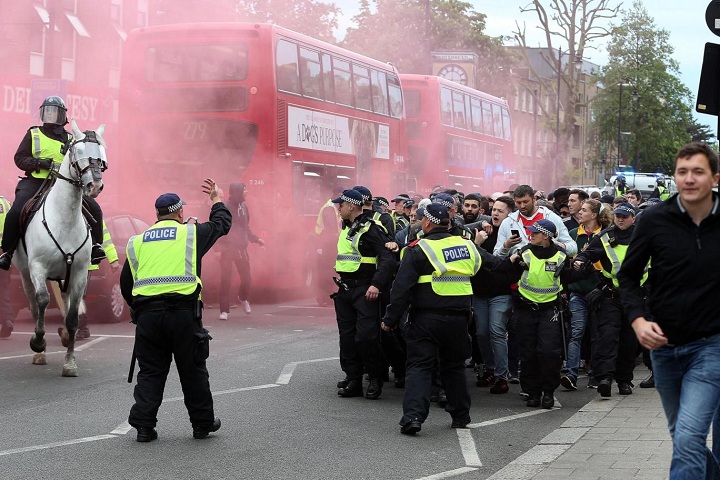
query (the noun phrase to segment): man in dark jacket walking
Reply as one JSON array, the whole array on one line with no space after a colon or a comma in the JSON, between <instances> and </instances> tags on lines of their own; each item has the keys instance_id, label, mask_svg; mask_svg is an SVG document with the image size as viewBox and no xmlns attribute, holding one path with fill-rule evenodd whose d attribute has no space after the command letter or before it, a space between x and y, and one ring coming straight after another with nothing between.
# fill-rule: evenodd
<instances>
[{"instance_id":1,"label":"man in dark jacket walking","mask_svg":"<svg viewBox=\"0 0 720 480\"><path fill-rule=\"evenodd\" d=\"M250 218L245 201L247 193L246 185L242 183L231 183L229 190L229 197L226 203L228 209L231 213L233 227L227 236L217 243L221 253L220 260L220 293L219 297L220 309L220 320L227 320L230 309L230 292L232 281L232 268L234 264L240 277L240 285L238 293L238 298L241 307L246 314L251 314L249 295L251 284L251 274L248 247L250 242L264 246L264 240L259 237L249 227Z\"/></svg>"}]
</instances>

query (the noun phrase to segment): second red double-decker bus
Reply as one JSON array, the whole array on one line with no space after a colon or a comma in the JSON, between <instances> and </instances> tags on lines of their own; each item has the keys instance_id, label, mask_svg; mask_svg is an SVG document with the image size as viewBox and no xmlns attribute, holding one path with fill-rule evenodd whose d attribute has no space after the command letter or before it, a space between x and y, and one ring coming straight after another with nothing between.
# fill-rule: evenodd
<instances>
[{"instance_id":1,"label":"second red double-decker bus","mask_svg":"<svg viewBox=\"0 0 720 480\"><path fill-rule=\"evenodd\" d=\"M502 99L439 77L420 75L402 74L401 78L407 118L407 157L410 169L417 182L419 192L426 194L437 186L455 189L464 193L479 192L487 196L495 191L505 191L515 180L513 147L511 139L511 124L507 102Z\"/></svg>"},{"instance_id":2,"label":"second red double-decker bus","mask_svg":"<svg viewBox=\"0 0 720 480\"><path fill-rule=\"evenodd\" d=\"M205 200L198 187L204 177L212 177L226 190L230 182L244 182L248 188L248 205L252 218L250 226L266 240L266 251L251 252L254 290L299 291L311 270L304 262L307 252L314 252L313 245L305 245L320 208L329 198L333 187L369 186L376 195L387 195L408 189L403 156L403 98L398 75L392 66L271 24L214 23L159 26L134 30L128 35L123 56L119 113L120 130L126 145L119 168L132 173L123 187L135 186L135 192L146 192L145 207L162 191L175 191L189 200L191 212Z\"/></svg>"}]
</instances>

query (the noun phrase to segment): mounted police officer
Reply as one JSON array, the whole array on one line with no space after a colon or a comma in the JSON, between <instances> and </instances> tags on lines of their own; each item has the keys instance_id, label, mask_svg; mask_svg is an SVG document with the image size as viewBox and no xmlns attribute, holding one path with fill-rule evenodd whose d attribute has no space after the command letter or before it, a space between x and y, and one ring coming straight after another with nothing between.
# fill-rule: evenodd
<instances>
[{"instance_id":1,"label":"mounted police officer","mask_svg":"<svg viewBox=\"0 0 720 480\"><path fill-rule=\"evenodd\" d=\"M439 358L440 374L447 398L446 411L452 416L452 428L465 428L470 422L469 410L471 401L464 368L465 359L470 356L471 347L467 327L471 315L472 291L470 279L479 269L481 264L480 255L472 242L450 233L450 217L447 207L439 204L431 204L426 207L422 222L424 237L413 246L407 248L391 292L391 301L381 327L387 332L397 327L406 309L410 307L409 320L405 332L407 347L407 367L403 405L403 416L400 421L402 434L413 435L418 432L429 413L431 378L435 362Z\"/></svg>"},{"instance_id":2,"label":"mounted police officer","mask_svg":"<svg viewBox=\"0 0 720 480\"><path fill-rule=\"evenodd\" d=\"M127 247L127 258L121 274L121 291L130 308L136 325L134 353L140 368L134 393L135 403L131 409L128 422L137 429L137 442L149 442L157 438L155 426L171 361L174 357L184 395L184 400L193 428L193 437L200 440L221 427L220 419L215 417L206 364L209 353L209 335L202 325L201 278L201 260L218 239L229 232L232 222L232 216L219 197L217 186L213 180L206 178L203 190L213 203L208 223L184 224L183 201L174 193L163 194L155 202L158 221L143 233L129 239Z\"/></svg>"},{"instance_id":3,"label":"mounted police officer","mask_svg":"<svg viewBox=\"0 0 720 480\"><path fill-rule=\"evenodd\" d=\"M0 257L0 269L8 270L15 250L20 239L20 218L23 207L37 192L52 170L56 170L62 162L68 145L72 140L72 135L63 128L67 123L67 109L63 100L57 96L49 96L40 106L40 116L43 126L34 126L29 129L21 142L14 157L15 165L25 172L26 176L19 181L15 193L15 200L5 219L5 227L2 242L3 253ZM93 244L90 263L97 265L106 255L101 245L103 241L102 210L95 200L88 196L83 196L83 205L91 218L86 217L90 225Z\"/></svg>"},{"instance_id":4,"label":"mounted police officer","mask_svg":"<svg viewBox=\"0 0 720 480\"><path fill-rule=\"evenodd\" d=\"M396 263L394 256L385 246L391 239L380 225L373 220L372 210L363 210L364 198L360 192L350 188L332 202L337 204L340 215L343 220L343 228L338 238L335 270L341 278L335 280L340 290L333 295L340 339L340 364L347 377L338 383L338 395L342 397L354 397L363 395L362 375L365 370L371 379L365 395L369 399L378 399L382 392L384 374L387 370L381 345L380 314L380 294L391 282Z\"/></svg>"}]
</instances>

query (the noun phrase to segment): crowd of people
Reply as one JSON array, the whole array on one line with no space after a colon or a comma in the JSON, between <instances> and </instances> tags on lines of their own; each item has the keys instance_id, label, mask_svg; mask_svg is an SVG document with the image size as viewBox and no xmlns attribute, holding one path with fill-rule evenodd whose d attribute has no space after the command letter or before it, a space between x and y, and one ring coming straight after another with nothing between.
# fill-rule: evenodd
<instances>
[{"instance_id":1,"label":"crowd of people","mask_svg":"<svg viewBox=\"0 0 720 480\"><path fill-rule=\"evenodd\" d=\"M661 178L655 192L646 200L640 191L628 189L620 176L614 196L560 188L547 197L527 184L489 195L438 188L427 198L402 193L394 198L395 208L383 197L373 197L366 185L343 190L320 211L326 229L330 220L327 209L334 202L340 224L335 261L337 291L332 293L340 337L340 366L346 377L337 383L339 397L379 398L392 371L395 387L405 388L400 432L411 436L420 431L434 400L451 415L453 428L465 428L471 421L470 392L465 369L475 367L476 385L492 394L507 394L512 383L519 383L527 407L553 408L556 390L576 391L580 369L587 371L587 387L597 389L599 397L612 397L615 383L619 396L633 394L635 362L640 353L653 374L640 385L659 389L674 442L673 471L713 472L720 447L711 452L703 445L720 399L718 374L710 374L703 380L714 385L702 394L699 389L706 362L720 347L720 317L707 309L718 274L705 284L695 269L700 257L720 254L719 242L706 238L718 223L720 198L711 190L718 180L718 157L707 145L689 144L677 154L675 175L679 193L670 197ZM669 298L691 290L697 305L684 301L668 307ZM681 252L672 247L677 229L690 238ZM690 401L684 394L689 390L703 398ZM665 232L656 225L660 219L669 225ZM684 318L693 311L699 315L690 322ZM670 478L705 478L694 474ZM702 413L695 417L689 408L698 408ZM330 243L325 241L322 246L326 256ZM664 371L652 367L661 362ZM696 246L689 241L696 234Z\"/></svg>"}]
</instances>

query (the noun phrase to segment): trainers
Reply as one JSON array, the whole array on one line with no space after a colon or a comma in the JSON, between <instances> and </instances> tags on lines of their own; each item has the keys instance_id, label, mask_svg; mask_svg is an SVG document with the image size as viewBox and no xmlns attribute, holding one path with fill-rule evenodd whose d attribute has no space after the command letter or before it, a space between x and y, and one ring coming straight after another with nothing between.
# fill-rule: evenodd
<instances>
[{"instance_id":1,"label":"trainers","mask_svg":"<svg viewBox=\"0 0 720 480\"><path fill-rule=\"evenodd\" d=\"M491 394L505 394L509 392L509 388L508 381L502 378L497 378L492 386L489 390Z\"/></svg>"},{"instance_id":2,"label":"trainers","mask_svg":"<svg viewBox=\"0 0 720 480\"><path fill-rule=\"evenodd\" d=\"M517 374L510 373L509 375L508 382L511 384L519 384L520 382L520 381Z\"/></svg>"},{"instance_id":3,"label":"trainers","mask_svg":"<svg viewBox=\"0 0 720 480\"><path fill-rule=\"evenodd\" d=\"M215 417L213 422L211 426L205 427L199 427L193 426L193 438L198 439L203 439L207 437L210 433L215 432L219 430L221 426L221 421L219 417Z\"/></svg>"},{"instance_id":4,"label":"trainers","mask_svg":"<svg viewBox=\"0 0 720 480\"><path fill-rule=\"evenodd\" d=\"M597 379L594 378L596 377L590 376L588 378L588 383L587 388L590 389L595 389L597 388L599 383Z\"/></svg>"},{"instance_id":5,"label":"trainers","mask_svg":"<svg viewBox=\"0 0 720 480\"><path fill-rule=\"evenodd\" d=\"M560 382L563 387L568 391L576 391L577 389L577 379L574 375L566 374L561 378Z\"/></svg>"},{"instance_id":6,"label":"trainers","mask_svg":"<svg viewBox=\"0 0 720 480\"><path fill-rule=\"evenodd\" d=\"M137 427L137 434L136 441L144 443L145 442L150 442L157 439L158 437L156 429L151 427Z\"/></svg>"},{"instance_id":7,"label":"trainers","mask_svg":"<svg viewBox=\"0 0 720 480\"><path fill-rule=\"evenodd\" d=\"M223 320L224 321L228 320L228 312L221 312L219 316L219 320Z\"/></svg>"},{"instance_id":8,"label":"trainers","mask_svg":"<svg viewBox=\"0 0 720 480\"><path fill-rule=\"evenodd\" d=\"M633 384L630 382L618 382L618 391L620 395L629 395L633 393Z\"/></svg>"},{"instance_id":9,"label":"trainers","mask_svg":"<svg viewBox=\"0 0 720 480\"><path fill-rule=\"evenodd\" d=\"M6 252L1 255L0 256L0 269L5 270L9 270L11 265L12 261L13 254L9 252Z\"/></svg>"},{"instance_id":10,"label":"trainers","mask_svg":"<svg viewBox=\"0 0 720 480\"><path fill-rule=\"evenodd\" d=\"M248 314L252 313L251 312L251 308L248 300L241 300L240 303L240 305L245 313Z\"/></svg>"},{"instance_id":11,"label":"trainers","mask_svg":"<svg viewBox=\"0 0 720 480\"><path fill-rule=\"evenodd\" d=\"M655 383L654 376L651 372L651 376L641 382L639 386L641 387L639 388L655 388Z\"/></svg>"}]
</instances>

